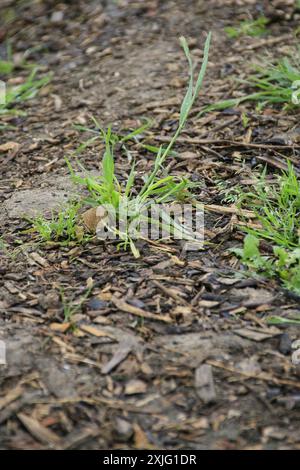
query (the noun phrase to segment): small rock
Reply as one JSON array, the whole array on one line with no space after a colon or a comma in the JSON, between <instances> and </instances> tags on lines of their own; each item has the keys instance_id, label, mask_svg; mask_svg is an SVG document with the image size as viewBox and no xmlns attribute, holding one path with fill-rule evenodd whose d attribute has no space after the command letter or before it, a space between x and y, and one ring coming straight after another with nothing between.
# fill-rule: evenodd
<instances>
[{"instance_id":1,"label":"small rock","mask_svg":"<svg viewBox=\"0 0 300 470\"><path fill-rule=\"evenodd\" d=\"M115 430L119 438L120 438L125 441L127 441L132 437L133 433L133 428L131 424L127 421L121 418L117 417L115 421Z\"/></svg>"},{"instance_id":2,"label":"small rock","mask_svg":"<svg viewBox=\"0 0 300 470\"><path fill-rule=\"evenodd\" d=\"M274 426L267 426L269 427L265 427L262 431L262 435L263 437L262 439L264 443L268 442L269 440L270 439L281 440L285 439L286 435L286 432Z\"/></svg>"},{"instance_id":3,"label":"small rock","mask_svg":"<svg viewBox=\"0 0 300 470\"><path fill-rule=\"evenodd\" d=\"M39 370L43 381L49 392L58 398L72 397L76 396L76 391L74 381L74 374L72 370L60 370L57 363L50 359L42 358L36 362Z\"/></svg>"},{"instance_id":4,"label":"small rock","mask_svg":"<svg viewBox=\"0 0 300 470\"><path fill-rule=\"evenodd\" d=\"M41 294L38 297L38 299L39 305L44 309L46 310L50 308L56 308L60 306L60 299L58 293L54 291L52 291L46 294L47 295Z\"/></svg>"},{"instance_id":5,"label":"small rock","mask_svg":"<svg viewBox=\"0 0 300 470\"><path fill-rule=\"evenodd\" d=\"M292 348L291 339L288 333L284 333L280 336L279 349L279 350L282 354L287 355L291 353Z\"/></svg>"},{"instance_id":6,"label":"small rock","mask_svg":"<svg viewBox=\"0 0 300 470\"><path fill-rule=\"evenodd\" d=\"M195 372L195 387L198 395L204 402L206 404L216 401L216 394L213 377L212 368L210 365L204 364L197 368Z\"/></svg>"},{"instance_id":7,"label":"small rock","mask_svg":"<svg viewBox=\"0 0 300 470\"><path fill-rule=\"evenodd\" d=\"M92 310L97 310L105 308L107 306L107 302L105 302L101 300L96 297L94 298L93 298L88 302L87 307Z\"/></svg>"},{"instance_id":8,"label":"small rock","mask_svg":"<svg viewBox=\"0 0 300 470\"><path fill-rule=\"evenodd\" d=\"M6 346L4 341L2 340L0 340L0 365L6 365Z\"/></svg>"},{"instance_id":9,"label":"small rock","mask_svg":"<svg viewBox=\"0 0 300 470\"><path fill-rule=\"evenodd\" d=\"M261 368L257 361L257 357L256 356L252 356L243 360L237 364L237 368L244 373L253 375L258 374L262 372Z\"/></svg>"},{"instance_id":10,"label":"small rock","mask_svg":"<svg viewBox=\"0 0 300 470\"><path fill-rule=\"evenodd\" d=\"M55 11L51 13L50 21L54 23L58 23L62 21L64 16L64 12L62 11Z\"/></svg>"}]
</instances>

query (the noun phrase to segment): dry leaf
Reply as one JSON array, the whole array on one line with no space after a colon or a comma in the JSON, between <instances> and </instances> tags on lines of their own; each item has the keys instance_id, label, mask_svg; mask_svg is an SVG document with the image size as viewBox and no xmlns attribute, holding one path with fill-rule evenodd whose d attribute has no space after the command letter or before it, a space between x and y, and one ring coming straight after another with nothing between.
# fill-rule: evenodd
<instances>
[{"instance_id":1,"label":"dry leaf","mask_svg":"<svg viewBox=\"0 0 300 470\"><path fill-rule=\"evenodd\" d=\"M97 227L100 221L106 216L106 212L104 208L98 207L93 207L84 212L81 217L87 229L91 232L96 232Z\"/></svg>"}]
</instances>

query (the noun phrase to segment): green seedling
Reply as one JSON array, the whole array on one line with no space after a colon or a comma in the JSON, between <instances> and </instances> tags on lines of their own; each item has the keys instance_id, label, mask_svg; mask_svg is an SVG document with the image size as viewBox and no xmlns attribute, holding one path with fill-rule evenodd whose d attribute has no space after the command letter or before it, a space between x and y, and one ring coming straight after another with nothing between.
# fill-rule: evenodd
<instances>
[{"instance_id":1,"label":"green seedling","mask_svg":"<svg viewBox=\"0 0 300 470\"><path fill-rule=\"evenodd\" d=\"M38 45L28 49L22 54L22 58L17 61L14 60L12 47L10 41L7 41L6 52L0 59L0 76L10 75L17 69L30 70L37 69L37 65L28 61L31 54L36 51L41 50L44 46Z\"/></svg>"},{"instance_id":2,"label":"green seedling","mask_svg":"<svg viewBox=\"0 0 300 470\"><path fill-rule=\"evenodd\" d=\"M78 221L78 212L82 204L76 202L68 204L56 213L52 213L51 219L48 220L45 216L41 215L35 218L30 220L32 227L31 231L37 234L40 240L44 242L48 242L52 241L67 245L71 242L82 242L84 237L82 227L79 226Z\"/></svg>"},{"instance_id":3,"label":"green seedling","mask_svg":"<svg viewBox=\"0 0 300 470\"><path fill-rule=\"evenodd\" d=\"M151 204L169 203L176 200L183 200L190 195L189 190L196 185L185 179L166 174L164 164L185 124L191 109L199 93L207 66L211 34L209 33L205 45L202 65L196 79L194 75L194 66L187 42L184 37L180 38L180 42L188 61L189 69L189 82L187 91L181 106L178 126L176 132L166 147L158 147L152 171L143 177L143 186L138 190L136 186L137 171L134 160L131 165L131 169L124 186L120 183L115 172L114 155L114 148L117 143L123 143L141 133L141 128L120 139L112 131L110 126L106 132L96 121L97 129L95 138L98 138L99 129L105 144L105 149L101 164L102 174L98 177L90 176L83 166L77 161L78 168L85 173L84 177L77 175L69 160L67 162L73 181L86 187L90 196L86 202L93 206L99 206L112 207L117 214L119 219L123 218L122 208L126 207L126 218L129 214L128 224L121 231L111 227L108 222L106 229L115 231L120 240L120 245L126 250L129 246L135 257L139 256L138 250L130 234L129 228L135 222L141 222L141 211ZM162 213L162 225L172 222L167 214ZM173 229L184 231L184 226L178 227L175 222ZM152 224L160 222L151 220Z\"/></svg>"},{"instance_id":4,"label":"green seedling","mask_svg":"<svg viewBox=\"0 0 300 470\"><path fill-rule=\"evenodd\" d=\"M92 137L87 140L80 145L75 152L77 154L81 153L84 149L99 140L103 142L103 138L106 134L105 129L103 129L98 121L95 117L91 117L94 124L93 128L88 127L76 124L73 127L81 132L86 132L92 134ZM126 142L138 139L136 138L145 132L151 125L151 120L146 120L146 122L136 129L122 136L115 133L110 130L110 145L114 146L117 144L121 145L126 151Z\"/></svg>"},{"instance_id":5,"label":"green seedling","mask_svg":"<svg viewBox=\"0 0 300 470\"><path fill-rule=\"evenodd\" d=\"M233 249L230 251L234 252L251 271L262 275L269 278L275 278L280 280L284 288L297 294L300 295L300 248L290 251L277 246L273 246L273 254L266 256L262 255L259 248L260 241L256 236L249 234L245 237L243 249Z\"/></svg>"},{"instance_id":6,"label":"green seedling","mask_svg":"<svg viewBox=\"0 0 300 470\"><path fill-rule=\"evenodd\" d=\"M250 269L271 278L275 277L281 280L284 287L300 295L300 183L293 167L289 162L288 170L277 176L273 182L267 182L265 169L254 186L254 190L243 195L240 200L240 204L255 213L259 224L258 228L245 228L248 234L245 238L243 248L232 250L242 261ZM265 256L261 254L260 243L263 240L271 246L272 253Z\"/></svg>"},{"instance_id":7,"label":"green seedling","mask_svg":"<svg viewBox=\"0 0 300 470\"><path fill-rule=\"evenodd\" d=\"M293 249L299 247L300 233L300 182L294 168L291 163L288 163L288 170L275 177L272 182L268 182L265 169L262 174L257 180L253 190L254 191L243 194L240 199L240 204L254 211L262 228L252 229L248 229L250 233L260 238L287 249Z\"/></svg>"},{"instance_id":8,"label":"green seedling","mask_svg":"<svg viewBox=\"0 0 300 470\"><path fill-rule=\"evenodd\" d=\"M271 316L266 318L266 323L273 325L280 325L293 324L300 325L300 318L286 318L278 316Z\"/></svg>"},{"instance_id":9,"label":"green seedling","mask_svg":"<svg viewBox=\"0 0 300 470\"><path fill-rule=\"evenodd\" d=\"M242 124L244 128L245 130L248 126L249 122L249 118L246 113L242 113L241 116L241 117Z\"/></svg>"},{"instance_id":10,"label":"green seedling","mask_svg":"<svg viewBox=\"0 0 300 470\"><path fill-rule=\"evenodd\" d=\"M14 69L14 66L13 62L6 60L4 60L0 59L0 75L7 75L11 73Z\"/></svg>"},{"instance_id":11,"label":"green seedling","mask_svg":"<svg viewBox=\"0 0 300 470\"><path fill-rule=\"evenodd\" d=\"M40 89L47 84L48 84L51 78L49 75L44 77L40 79L36 79L37 69L33 69L29 76L27 77L25 82L19 85L15 86L6 86L6 92L5 103L0 105L0 115L5 115L9 114L16 115L25 115L27 114L15 108L15 106L35 97Z\"/></svg>"},{"instance_id":12,"label":"green seedling","mask_svg":"<svg viewBox=\"0 0 300 470\"><path fill-rule=\"evenodd\" d=\"M231 26L224 28L225 31L230 38L237 38L241 36L251 36L253 37L260 36L267 33L266 25L267 25L269 21L265 16L261 16L256 20L248 20L242 21L238 27L233 27Z\"/></svg>"},{"instance_id":13,"label":"green seedling","mask_svg":"<svg viewBox=\"0 0 300 470\"><path fill-rule=\"evenodd\" d=\"M60 292L61 298L63 308L64 322L68 322L72 321L72 317L81 310L84 303L89 297L95 285L91 284L86 290L84 294L76 301L73 298L71 301L67 301L65 297L64 291L62 288Z\"/></svg>"},{"instance_id":14,"label":"green seedling","mask_svg":"<svg viewBox=\"0 0 300 470\"><path fill-rule=\"evenodd\" d=\"M8 75L12 73L15 68L15 65L13 61L11 43L9 42L7 43L6 52L6 57L5 59L1 57L0 58L0 76Z\"/></svg>"}]
</instances>

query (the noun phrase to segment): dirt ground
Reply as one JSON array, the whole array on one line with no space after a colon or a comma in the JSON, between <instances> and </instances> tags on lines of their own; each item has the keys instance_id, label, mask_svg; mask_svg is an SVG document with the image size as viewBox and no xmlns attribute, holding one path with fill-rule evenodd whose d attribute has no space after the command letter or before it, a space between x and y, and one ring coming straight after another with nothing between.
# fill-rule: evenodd
<instances>
[{"instance_id":1,"label":"dirt ground","mask_svg":"<svg viewBox=\"0 0 300 470\"><path fill-rule=\"evenodd\" d=\"M243 268L227 249L241 244L243 235L235 226L237 217L230 203L222 202L221 185L247 184L257 165L268 163L270 172L285 168L288 157L297 165L299 158L299 114L288 114L269 108L258 114L253 104L196 117L202 106L239 93L244 86L233 81L233 77L245 77L252 62L266 55L279 55L298 43L292 32L299 22L289 1L189 0L51 1L22 2L2 0L3 16L0 23L0 51L5 52L5 40L10 37L15 58L27 54L30 61L39 64L41 74L52 73L52 80L35 98L21 105L27 116L2 119L17 129L0 131L0 143L15 142L20 145L7 153L1 153L0 210L0 227L3 238L11 249L22 248L13 257L2 250L0 261L0 339L5 340L7 365L0 365L0 449L300 449L300 370L291 362L291 341L300 337L299 326L276 327L267 325L263 320L269 315L299 314L299 299L285 292L276 282L242 276ZM203 44L209 29L213 35L208 69L201 94L184 133L176 145L177 157L170 157L169 167L173 174L187 174L202 185L197 198L206 205L206 240L210 242L203 251L185 253L180 243L157 244L139 243L141 257L137 260L128 252L117 251L115 245L93 241L83 246L36 246L21 230L28 227L20 215L28 209L47 209L71 191L64 156L70 155L87 136L74 128L74 124L91 125L91 116L123 133L138 126L143 117L153 118L153 126L144 136L149 144L158 145L174 132L186 83L186 64L178 42L179 35L186 35L196 60L201 61ZM229 40L224 31L224 27L235 23L263 11L270 19L269 36ZM65 330L61 288L68 301L78 302L86 290L89 277L95 282L91 294L72 318L73 326ZM97 143L83 150L80 159L89 170L98 170L103 144ZM133 141L129 146L141 173L151 167L153 156ZM117 154L117 172L122 180L129 171L128 159L121 150ZM246 129L242 124L242 111L247 113L249 124Z\"/></svg>"}]
</instances>

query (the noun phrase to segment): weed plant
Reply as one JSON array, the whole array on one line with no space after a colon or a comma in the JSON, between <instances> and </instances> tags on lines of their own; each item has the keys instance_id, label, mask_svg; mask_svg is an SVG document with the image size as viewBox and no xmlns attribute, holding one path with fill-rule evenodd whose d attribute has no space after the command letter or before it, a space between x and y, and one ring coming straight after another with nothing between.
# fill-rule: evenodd
<instances>
[{"instance_id":1,"label":"weed plant","mask_svg":"<svg viewBox=\"0 0 300 470\"><path fill-rule=\"evenodd\" d=\"M44 215L40 215L34 218L29 220L32 225L31 231L37 233L38 237L41 241L48 242L52 241L61 243L66 245L73 241L74 242L78 242L83 241L84 237L83 230L79 223L78 212L81 206L81 202L70 202L63 207L56 213L53 212L51 218L47 219Z\"/></svg>"},{"instance_id":2,"label":"weed plant","mask_svg":"<svg viewBox=\"0 0 300 470\"><path fill-rule=\"evenodd\" d=\"M102 138L105 142L105 149L101 163L102 171L98 178L90 175L77 159L76 170L68 159L67 162L73 181L78 184L82 185L89 191L89 197L86 201L89 205L111 207L117 214L119 219L125 218L121 208L126 207L126 217L129 216L129 222L121 232L107 224L107 231L114 231L120 240L120 246L125 249L129 247L135 256L139 257L139 252L130 233L129 227L136 222L141 222L141 211L151 204L169 203L176 200L183 200L190 195L189 190L195 185L186 178L177 177L167 174L164 164L185 124L191 109L199 94L207 65L211 35L210 32L205 42L203 62L196 78L194 71L194 65L186 39L181 37L180 42L188 62L189 70L189 82L187 91L181 106L178 126L167 147L160 146L157 151L152 171L148 174L143 176L143 185L139 190L136 182L137 174L135 160L131 164L131 169L125 185L120 183L115 172L114 151L116 143L123 143L140 133L146 128L140 128L120 139L112 131L111 126L105 131L95 122ZM188 237L183 226L177 226L175 222L174 231L179 230ZM173 222L163 213L163 224L169 224ZM78 176L77 170L83 171L85 176ZM98 130L96 135L92 137L92 141L96 140L99 136ZM152 223L158 223L158 220L151 220Z\"/></svg>"},{"instance_id":3,"label":"weed plant","mask_svg":"<svg viewBox=\"0 0 300 470\"><path fill-rule=\"evenodd\" d=\"M246 229L248 234L245 238L243 248L233 250L250 269L270 277L278 277L286 288L300 295L300 184L293 166L289 163L287 171L278 175L272 183L267 181L265 169L252 191L243 195L240 202L242 206L255 212L260 227ZM260 244L263 239L269 245L271 254L265 256L261 254Z\"/></svg>"},{"instance_id":4,"label":"weed plant","mask_svg":"<svg viewBox=\"0 0 300 470\"><path fill-rule=\"evenodd\" d=\"M229 37L234 39L244 35L247 36L257 37L267 33L267 29L266 26L269 21L265 16L261 16L255 20L246 20L241 22L238 27L231 26L224 28L225 31Z\"/></svg>"},{"instance_id":5,"label":"weed plant","mask_svg":"<svg viewBox=\"0 0 300 470\"><path fill-rule=\"evenodd\" d=\"M267 105L279 105L285 110L299 109L300 103L300 57L298 50L293 60L286 57L274 63L269 63L264 66L254 66L254 73L246 80L239 80L239 82L256 91L237 98L223 100L205 107L200 113L201 115L207 112L235 107L246 101L252 101L257 103L260 109Z\"/></svg>"}]
</instances>

